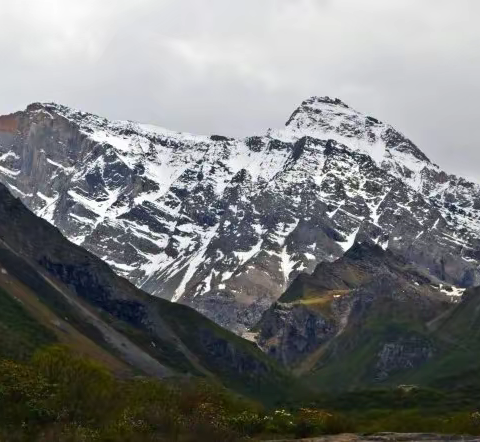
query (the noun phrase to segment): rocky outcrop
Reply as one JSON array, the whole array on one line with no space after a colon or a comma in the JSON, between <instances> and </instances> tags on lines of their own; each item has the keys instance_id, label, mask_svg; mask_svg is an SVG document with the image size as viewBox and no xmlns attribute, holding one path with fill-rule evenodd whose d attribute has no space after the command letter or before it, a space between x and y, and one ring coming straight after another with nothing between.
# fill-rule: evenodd
<instances>
[{"instance_id":1,"label":"rocky outcrop","mask_svg":"<svg viewBox=\"0 0 480 442\"><path fill-rule=\"evenodd\" d=\"M297 305L277 302L266 311L260 323L260 333L257 337L259 345L267 353L287 366L291 367L316 350L335 336L339 329L339 324L331 318L320 314L301 304Z\"/></svg>"},{"instance_id":2,"label":"rocky outcrop","mask_svg":"<svg viewBox=\"0 0 480 442\"><path fill-rule=\"evenodd\" d=\"M433 357L435 351L431 342L420 336L406 336L392 342L385 342L378 355L378 359L375 367L377 371L376 378L381 381L386 379L397 372L416 369L424 364Z\"/></svg>"},{"instance_id":3,"label":"rocky outcrop","mask_svg":"<svg viewBox=\"0 0 480 442\"><path fill-rule=\"evenodd\" d=\"M448 312L461 300L461 291L440 285L437 278L414 266L404 258L369 242L355 244L341 259L331 263L320 263L313 273L299 275L291 286L274 305L267 310L256 327L258 344L266 352L303 375L321 378L326 374L325 388L346 388L377 384L388 384L406 374L415 372L445 349L430 332L429 323Z\"/></svg>"}]
</instances>

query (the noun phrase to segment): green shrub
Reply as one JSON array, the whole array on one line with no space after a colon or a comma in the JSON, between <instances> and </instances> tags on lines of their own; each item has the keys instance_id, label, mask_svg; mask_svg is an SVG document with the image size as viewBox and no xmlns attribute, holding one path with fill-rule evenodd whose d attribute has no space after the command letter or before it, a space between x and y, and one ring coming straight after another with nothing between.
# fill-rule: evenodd
<instances>
[{"instance_id":1,"label":"green shrub","mask_svg":"<svg viewBox=\"0 0 480 442\"><path fill-rule=\"evenodd\" d=\"M307 408L302 408L295 417L294 426L294 433L297 438L304 438L312 436L327 434L336 434L349 432L353 430L353 426L349 419L344 416L322 410Z\"/></svg>"},{"instance_id":2,"label":"green shrub","mask_svg":"<svg viewBox=\"0 0 480 442\"><path fill-rule=\"evenodd\" d=\"M442 427L441 425L442 432L452 434L461 434L480 435L480 412L470 412L468 413L459 413L452 416L447 417L442 420Z\"/></svg>"},{"instance_id":3,"label":"green shrub","mask_svg":"<svg viewBox=\"0 0 480 442\"><path fill-rule=\"evenodd\" d=\"M256 412L246 410L242 412L229 417L228 422L229 426L230 426L244 436L252 436L264 432L266 428L266 421L265 417L260 414Z\"/></svg>"},{"instance_id":4,"label":"green shrub","mask_svg":"<svg viewBox=\"0 0 480 442\"><path fill-rule=\"evenodd\" d=\"M52 346L36 353L33 358L33 365L48 382L55 387L55 392L50 401L50 407L57 412L57 419L69 422L78 422L99 425L103 423L119 412L122 404L122 396L116 386L116 382L111 373L101 365L93 360L73 355L67 348L60 346Z\"/></svg>"},{"instance_id":5,"label":"green shrub","mask_svg":"<svg viewBox=\"0 0 480 442\"><path fill-rule=\"evenodd\" d=\"M43 376L30 367L10 361L0 360L0 424L3 428L24 427L33 427L43 422L51 420L52 416L52 412L49 408L47 403L54 391L52 387Z\"/></svg>"}]
</instances>

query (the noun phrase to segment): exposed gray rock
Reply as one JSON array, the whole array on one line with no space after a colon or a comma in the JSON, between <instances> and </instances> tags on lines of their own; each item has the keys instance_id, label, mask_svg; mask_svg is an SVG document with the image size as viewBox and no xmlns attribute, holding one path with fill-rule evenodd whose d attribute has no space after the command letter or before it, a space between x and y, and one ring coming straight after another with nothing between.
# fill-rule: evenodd
<instances>
[{"instance_id":1,"label":"exposed gray rock","mask_svg":"<svg viewBox=\"0 0 480 442\"><path fill-rule=\"evenodd\" d=\"M377 373L376 378L379 380L387 379L392 373L407 370L412 370L420 366L434 356L434 348L430 342L417 336L412 336L407 338L403 337L393 342L386 342L378 354L378 360L376 366Z\"/></svg>"},{"instance_id":2,"label":"exposed gray rock","mask_svg":"<svg viewBox=\"0 0 480 442\"><path fill-rule=\"evenodd\" d=\"M339 331L339 324L331 318L326 317L300 305L285 304L277 302L265 313L261 323L261 333L258 337L260 346L269 354L287 366L292 366L307 355L315 350L334 336Z\"/></svg>"}]
</instances>

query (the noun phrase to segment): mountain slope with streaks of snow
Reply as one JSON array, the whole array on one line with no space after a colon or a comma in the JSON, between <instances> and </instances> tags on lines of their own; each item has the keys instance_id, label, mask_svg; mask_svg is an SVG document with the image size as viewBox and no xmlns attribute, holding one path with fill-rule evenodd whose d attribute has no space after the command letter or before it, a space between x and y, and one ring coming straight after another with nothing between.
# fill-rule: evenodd
<instances>
[{"instance_id":1,"label":"mountain slope with streaks of snow","mask_svg":"<svg viewBox=\"0 0 480 442\"><path fill-rule=\"evenodd\" d=\"M33 211L58 227L68 238L104 259L114 270L152 294L191 305L226 327L241 332L252 326L299 272L311 272L320 261L331 261L342 255L354 242L367 237L426 268L444 281L462 287L479 283L480 186L442 172L409 140L390 126L354 110L337 99L313 97L303 102L282 129L268 131L265 135L238 139L216 136L197 136L132 122L113 121L55 104L32 104L24 111L0 117L0 180Z\"/></svg>"}]
</instances>

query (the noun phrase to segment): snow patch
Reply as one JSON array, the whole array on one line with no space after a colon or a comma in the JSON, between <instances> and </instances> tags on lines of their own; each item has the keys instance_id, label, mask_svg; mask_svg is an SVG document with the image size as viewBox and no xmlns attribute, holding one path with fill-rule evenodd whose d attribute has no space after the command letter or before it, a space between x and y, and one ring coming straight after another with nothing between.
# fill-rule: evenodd
<instances>
[{"instance_id":1,"label":"snow patch","mask_svg":"<svg viewBox=\"0 0 480 442\"><path fill-rule=\"evenodd\" d=\"M348 251L354 244L355 243L355 239L360 229L360 226L347 236L346 240L342 242L338 241L337 243L340 245L344 252Z\"/></svg>"},{"instance_id":2,"label":"snow patch","mask_svg":"<svg viewBox=\"0 0 480 442\"><path fill-rule=\"evenodd\" d=\"M283 276L285 283L288 283L290 275L298 261L293 260L287 250L287 246L285 245L282 249L280 256L281 264L281 268L283 275Z\"/></svg>"}]
</instances>

